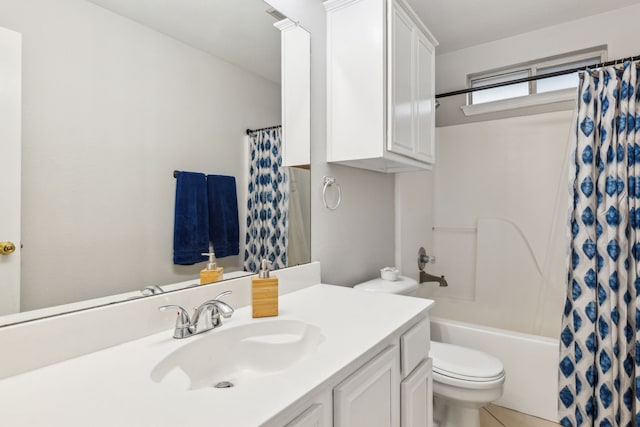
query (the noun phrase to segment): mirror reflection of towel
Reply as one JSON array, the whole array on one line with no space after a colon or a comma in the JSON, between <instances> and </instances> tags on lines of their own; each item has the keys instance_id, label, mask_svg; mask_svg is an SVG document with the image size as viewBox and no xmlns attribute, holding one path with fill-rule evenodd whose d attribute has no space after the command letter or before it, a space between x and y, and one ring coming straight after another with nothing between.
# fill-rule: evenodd
<instances>
[{"instance_id":1,"label":"mirror reflection of towel","mask_svg":"<svg viewBox=\"0 0 640 427\"><path fill-rule=\"evenodd\" d=\"M183 265L190 265L207 260L201 254L209 251L209 221L207 201L207 188L205 175L201 173L187 172L178 172L176 178L176 193L174 227L174 264Z\"/></svg>"},{"instance_id":2,"label":"mirror reflection of towel","mask_svg":"<svg viewBox=\"0 0 640 427\"><path fill-rule=\"evenodd\" d=\"M213 245L216 258L220 258L239 254L239 229L238 206L235 177L231 176L213 175L207 175L207 186L209 218L209 237Z\"/></svg>"}]
</instances>

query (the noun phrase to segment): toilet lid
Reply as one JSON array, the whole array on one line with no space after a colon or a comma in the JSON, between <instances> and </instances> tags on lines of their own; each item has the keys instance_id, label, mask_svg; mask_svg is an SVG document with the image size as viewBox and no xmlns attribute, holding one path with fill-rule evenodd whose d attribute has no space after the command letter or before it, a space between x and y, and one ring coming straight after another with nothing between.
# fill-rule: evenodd
<instances>
[{"instance_id":1,"label":"toilet lid","mask_svg":"<svg viewBox=\"0 0 640 427\"><path fill-rule=\"evenodd\" d=\"M394 281L389 281L378 278L353 286L357 289L375 292L397 294L405 294L413 292L419 287L416 281L408 277L403 276L399 276L398 280Z\"/></svg>"},{"instance_id":2,"label":"toilet lid","mask_svg":"<svg viewBox=\"0 0 640 427\"><path fill-rule=\"evenodd\" d=\"M472 349L449 344L431 341L431 345L430 356L433 360L433 371L446 376L471 381L492 381L504 376L503 366L500 360L485 353Z\"/></svg>"}]
</instances>

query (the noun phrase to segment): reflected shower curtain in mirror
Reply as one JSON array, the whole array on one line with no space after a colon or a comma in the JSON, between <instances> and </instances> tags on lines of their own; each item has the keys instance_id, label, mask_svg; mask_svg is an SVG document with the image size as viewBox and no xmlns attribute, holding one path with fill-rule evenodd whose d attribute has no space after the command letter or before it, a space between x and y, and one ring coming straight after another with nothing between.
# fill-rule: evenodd
<instances>
[{"instance_id":1,"label":"reflected shower curtain in mirror","mask_svg":"<svg viewBox=\"0 0 640 427\"><path fill-rule=\"evenodd\" d=\"M271 262L271 269L279 269L287 266L287 234L289 183L287 168L282 166L282 153L281 128L263 130L251 133L249 137L249 176L247 210L247 230L245 242L244 267L245 271L258 272L261 260L265 258Z\"/></svg>"},{"instance_id":2,"label":"reflected shower curtain in mirror","mask_svg":"<svg viewBox=\"0 0 640 427\"><path fill-rule=\"evenodd\" d=\"M594 72L585 72L579 87L578 111L572 180L573 207L570 219L571 240L569 257L567 295L561 329L559 379L559 409L561 426L623 426L640 425L640 316L638 294L640 287L640 143L640 96L637 63L627 63L622 66L604 68Z\"/></svg>"}]
</instances>

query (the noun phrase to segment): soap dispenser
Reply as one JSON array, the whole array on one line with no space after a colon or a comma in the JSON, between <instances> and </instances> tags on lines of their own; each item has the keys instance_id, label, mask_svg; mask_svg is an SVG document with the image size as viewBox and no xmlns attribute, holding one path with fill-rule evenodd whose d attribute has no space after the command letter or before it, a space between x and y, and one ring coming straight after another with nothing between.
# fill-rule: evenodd
<instances>
[{"instance_id":1,"label":"soap dispenser","mask_svg":"<svg viewBox=\"0 0 640 427\"><path fill-rule=\"evenodd\" d=\"M204 256L209 256L209 261L205 269L201 270L200 275L200 285L216 282L223 278L223 267L217 267L215 260L215 254L213 250L208 253L203 253Z\"/></svg>"},{"instance_id":2,"label":"soap dispenser","mask_svg":"<svg viewBox=\"0 0 640 427\"><path fill-rule=\"evenodd\" d=\"M261 268L257 277L252 277L252 318L263 317L278 316L278 277L270 277L268 266L269 260L263 259L261 263Z\"/></svg>"}]
</instances>

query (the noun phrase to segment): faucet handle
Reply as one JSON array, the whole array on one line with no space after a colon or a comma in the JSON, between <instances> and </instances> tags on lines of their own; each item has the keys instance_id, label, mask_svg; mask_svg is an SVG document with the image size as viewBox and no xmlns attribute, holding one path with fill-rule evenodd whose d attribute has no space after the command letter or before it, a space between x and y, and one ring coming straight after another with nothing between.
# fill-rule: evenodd
<instances>
[{"instance_id":1,"label":"faucet handle","mask_svg":"<svg viewBox=\"0 0 640 427\"><path fill-rule=\"evenodd\" d=\"M183 338L189 335L191 331L191 320L186 310L182 307L178 305L167 305L159 307L159 311L164 311L177 310L177 315L174 334L174 338Z\"/></svg>"},{"instance_id":2,"label":"faucet handle","mask_svg":"<svg viewBox=\"0 0 640 427\"><path fill-rule=\"evenodd\" d=\"M230 290L228 290L221 293L214 298L214 300L218 300L222 297L224 296L231 295L233 292Z\"/></svg>"},{"instance_id":3,"label":"faucet handle","mask_svg":"<svg viewBox=\"0 0 640 427\"><path fill-rule=\"evenodd\" d=\"M226 303L222 301L216 299L212 299L207 301L200 305L196 311L199 315L200 314L205 311L206 308L211 308L211 313L214 320L214 325L217 326L215 318L221 316L225 318L231 317L234 312L234 309Z\"/></svg>"},{"instance_id":4,"label":"faucet handle","mask_svg":"<svg viewBox=\"0 0 640 427\"><path fill-rule=\"evenodd\" d=\"M234 314L234 309L228 304L219 299L224 296L231 295L233 291L225 291L215 297L213 301L215 301L219 312L224 318L229 318Z\"/></svg>"},{"instance_id":5,"label":"faucet handle","mask_svg":"<svg viewBox=\"0 0 640 427\"><path fill-rule=\"evenodd\" d=\"M424 247L420 247L418 252L418 256L417 261L419 271L423 271L427 264L432 263L430 264L435 264L436 262L436 257L434 256L427 255L425 250Z\"/></svg>"}]
</instances>

